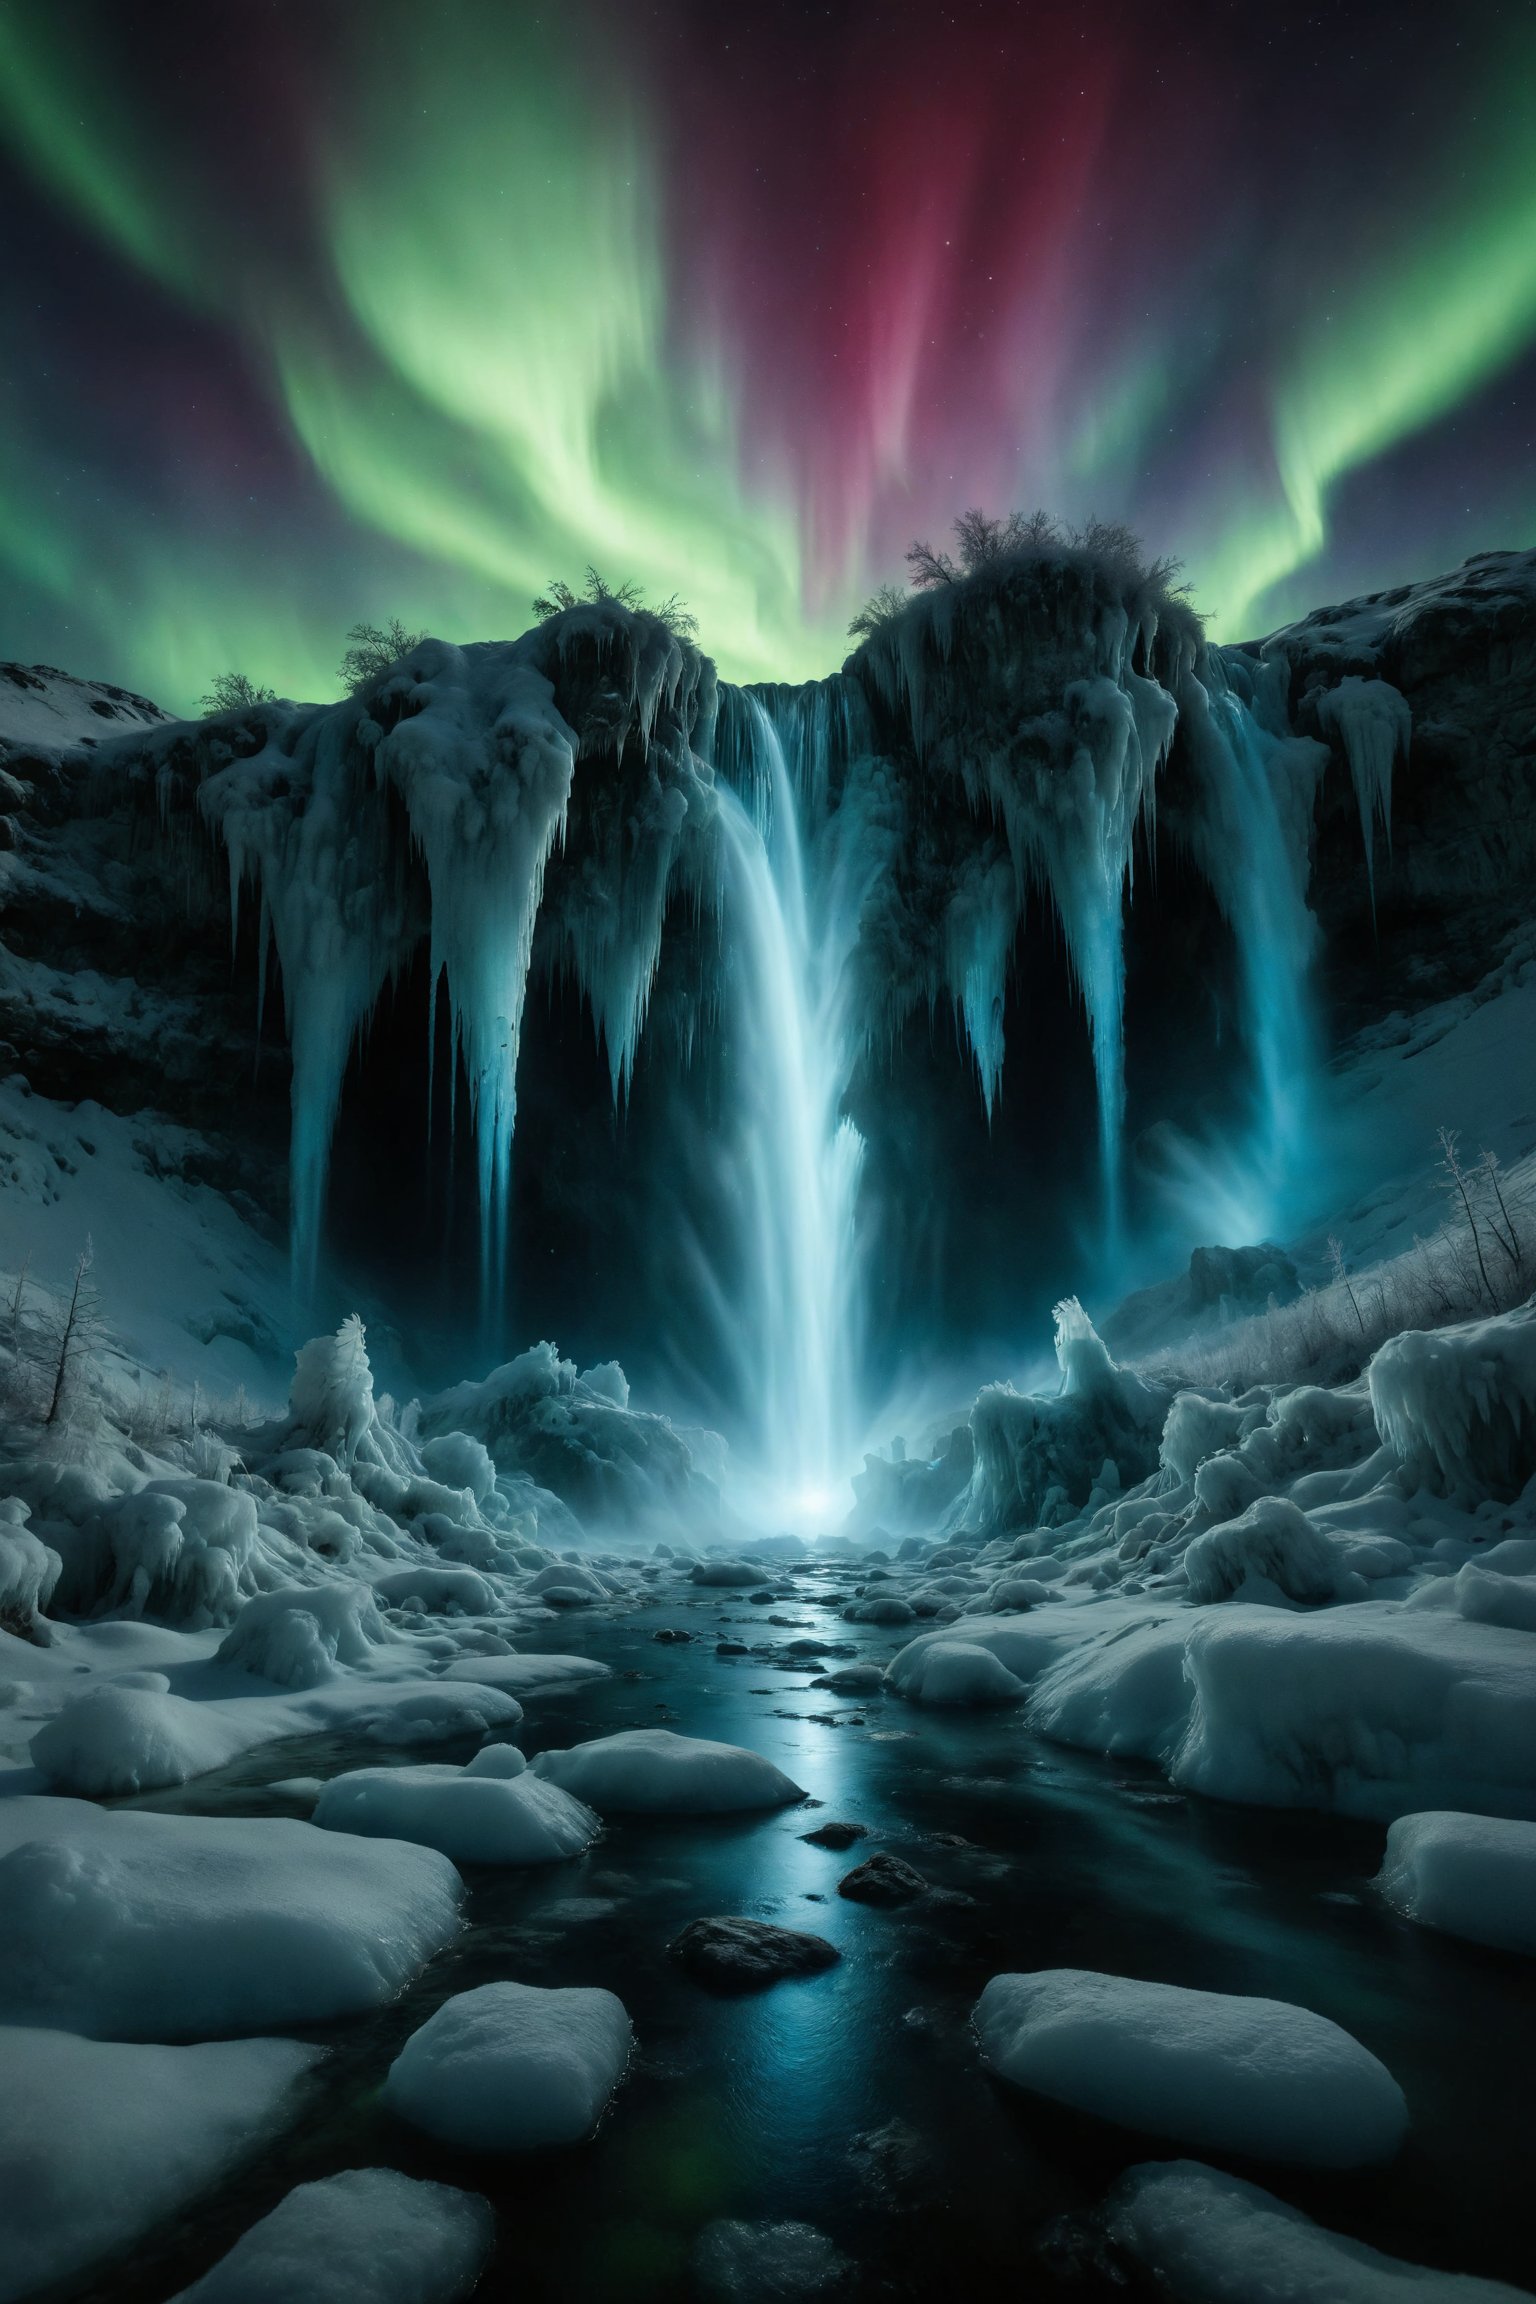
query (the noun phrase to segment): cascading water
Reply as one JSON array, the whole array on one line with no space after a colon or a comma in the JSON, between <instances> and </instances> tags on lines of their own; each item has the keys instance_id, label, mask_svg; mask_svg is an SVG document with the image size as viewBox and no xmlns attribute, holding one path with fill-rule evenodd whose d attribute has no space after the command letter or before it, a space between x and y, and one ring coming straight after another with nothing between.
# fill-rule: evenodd
<instances>
[{"instance_id":1,"label":"cascading water","mask_svg":"<svg viewBox=\"0 0 1536 2304\"><path fill-rule=\"evenodd\" d=\"M1307 902L1310 827L1318 778L1328 758L1324 747L1264 725L1245 665L1232 668L1247 693L1238 692L1219 653L1213 652L1185 704L1196 708L1195 755L1207 788L1201 862L1235 938L1242 1036L1254 1073L1254 1120L1233 1169L1238 1182L1224 1181L1204 1169L1198 1182L1208 1227L1212 1187L1218 1192L1225 1232L1235 1238L1259 1240L1284 1227L1288 1204L1303 1173L1313 1127L1318 1058L1307 984L1318 932Z\"/></svg>"},{"instance_id":2,"label":"cascading water","mask_svg":"<svg viewBox=\"0 0 1536 2304\"><path fill-rule=\"evenodd\" d=\"M759 699L742 691L737 702L748 801L720 784L726 935L735 957L733 1018L739 1085L740 1204L747 1294L737 1335L743 1392L750 1402L758 1469L782 1513L813 1520L825 1514L848 1470L855 1424L857 1309L855 1205L863 1145L856 1128L839 1112L851 1059L843 1007L845 970L858 919L833 848L815 846L819 806L814 780L797 793L778 728Z\"/></svg>"}]
</instances>

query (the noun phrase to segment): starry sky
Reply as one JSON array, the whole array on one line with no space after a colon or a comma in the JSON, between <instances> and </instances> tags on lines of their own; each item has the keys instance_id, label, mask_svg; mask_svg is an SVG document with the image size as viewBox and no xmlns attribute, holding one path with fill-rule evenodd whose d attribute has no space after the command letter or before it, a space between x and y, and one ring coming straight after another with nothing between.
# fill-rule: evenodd
<instances>
[{"instance_id":1,"label":"starry sky","mask_svg":"<svg viewBox=\"0 0 1536 2304\"><path fill-rule=\"evenodd\" d=\"M1289 0L946 0L557 0L0 0L0 653L123 682L184 710L227 668L296 696L333 696L347 626L392 616L462 641L522 631L534 593L585 568L688 602L721 669L736 678L811 676L841 661L850 612L968 504L1128 520L1156 551L1176 554L1217 637L1252 637L1317 604L1435 572L1477 550L1536 542L1536 10L1527 0L1291 5Z\"/></svg>"}]
</instances>

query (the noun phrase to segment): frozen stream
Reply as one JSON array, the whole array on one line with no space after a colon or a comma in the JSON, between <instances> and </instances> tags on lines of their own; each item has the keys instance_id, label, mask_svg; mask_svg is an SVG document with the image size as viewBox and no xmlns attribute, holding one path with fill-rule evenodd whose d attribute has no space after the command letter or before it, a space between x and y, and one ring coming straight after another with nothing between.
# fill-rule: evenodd
<instances>
[{"instance_id":1,"label":"frozen stream","mask_svg":"<svg viewBox=\"0 0 1536 2304\"><path fill-rule=\"evenodd\" d=\"M618 1820L583 1859L538 1871L470 1871L469 1929L402 2000L380 2015L310 2032L335 2050L308 2119L114 2275L99 2271L56 2296L161 2304L299 2180L354 2165L389 2165L471 2187L497 2206L500 2245L478 2294L572 2303L686 2296L691 2243L712 2218L800 2219L821 2227L860 2268L848 2293L861 2298L1125 2296L1091 2261L1073 2227L1125 2165L1177 2151L1006 2093L981 2072L967 2018L980 1987L998 1969L1077 1965L1301 2002L1342 2023L1387 2063L1406 2091L1414 2122L1407 2148L1387 2170L1342 2178L1231 2164L1324 2222L1414 2262L1528 2282L1528 2079L1536 2064L1536 1980L1528 1966L1400 1923L1366 1889L1383 1845L1380 1827L1294 1813L1222 1808L1168 1792L1157 1776L1033 1741L1014 1714L925 1712L891 1697L836 1699L766 1653L718 1658L718 1638L776 1647L812 1633L884 1661L903 1636L840 1620L852 1572L818 1567L758 1606L733 1593L675 1594L624 1618L573 1611L532 1645L588 1652L612 1664L614 1678L530 1707L518 1737L528 1752L627 1727L662 1724L755 1747L825 1805L735 1820ZM633 2015L640 2054L594 2143L553 2157L471 2158L426 2145L379 2107L376 2090L399 2043L451 1993L499 1977L612 1987ZM711 1913L744 1913L826 1933L844 1956L826 1975L741 1998L714 1998L672 1967L664 1947L687 1920ZM378 1759L377 1750L335 1742L269 1749L230 1771L140 1803L175 1810L304 1814L308 1805L262 1789L267 1780ZM890 1911L840 1900L837 1880L875 1849L889 1849L972 1902ZM800 1835L832 1817L867 1824L870 1838L843 1856L807 1845ZM655 1631L691 1630L692 1645L661 1645Z\"/></svg>"}]
</instances>

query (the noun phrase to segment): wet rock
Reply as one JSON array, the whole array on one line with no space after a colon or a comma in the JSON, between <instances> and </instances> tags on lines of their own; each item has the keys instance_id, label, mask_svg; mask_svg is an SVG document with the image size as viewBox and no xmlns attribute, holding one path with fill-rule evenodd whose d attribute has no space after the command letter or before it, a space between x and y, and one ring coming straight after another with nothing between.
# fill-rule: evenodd
<instances>
[{"instance_id":1,"label":"wet rock","mask_svg":"<svg viewBox=\"0 0 1536 2304\"><path fill-rule=\"evenodd\" d=\"M652 1634L652 1641L663 1644L691 1644L697 1636L689 1630L677 1628L661 1628Z\"/></svg>"},{"instance_id":2,"label":"wet rock","mask_svg":"<svg viewBox=\"0 0 1536 2304\"><path fill-rule=\"evenodd\" d=\"M743 1656L752 1653L745 1643L732 1640L722 1640L716 1644L715 1653L719 1656Z\"/></svg>"},{"instance_id":3,"label":"wet rock","mask_svg":"<svg viewBox=\"0 0 1536 2304\"><path fill-rule=\"evenodd\" d=\"M817 1677L811 1684L815 1687L839 1695L867 1696L881 1692L886 1684L884 1668L873 1664L857 1664Z\"/></svg>"},{"instance_id":4,"label":"wet rock","mask_svg":"<svg viewBox=\"0 0 1536 2304\"><path fill-rule=\"evenodd\" d=\"M840 1852L845 1850L867 1835L868 1827L857 1823L835 1820L830 1820L817 1828L800 1836L804 1840L813 1845Z\"/></svg>"},{"instance_id":5,"label":"wet rock","mask_svg":"<svg viewBox=\"0 0 1536 2304\"><path fill-rule=\"evenodd\" d=\"M847 1899L885 1908L901 1906L927 1896L931 1885L919 1872L899 1858L883 1852L872 1857L841 1880L838 1885L838 1894Z\"/></svg>"},{"instance_id":6,"label":"wet rock","mask_svg":"<svg viewBox=\"0 0 1536 2304\"><path fill-rule=\"evenodd\" d=\"M715 2304L788 2304L788 2300L827 2294L842 2284L852 2267L827 2236L811 2225L795 2222L747 2222L723 2219L707 2226L695 2245L691 2267L699 2293Z\"/></svg>"},{"instance_id":7,"label":"wet rock","mask_svg":"<svg viewBox=\"0 0 1536 2304\"><path fill-rule=\"evenodd\" d=\"M668 1947L669 1954L693 1979L723 1990L744 1991L763 1989L779 1981L819 1973L839 1961L840 1953L827 1939L738 1916L713 1916L691 1922Z\"/></svg>"}]
</instances>

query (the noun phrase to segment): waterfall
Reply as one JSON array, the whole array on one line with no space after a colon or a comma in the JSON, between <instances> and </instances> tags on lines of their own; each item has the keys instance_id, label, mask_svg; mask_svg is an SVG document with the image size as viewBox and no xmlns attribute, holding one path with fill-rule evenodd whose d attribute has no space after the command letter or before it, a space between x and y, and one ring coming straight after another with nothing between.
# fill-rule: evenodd
<instances>
[{"instance_id":1,"label":"waterfall","mask_svg":"<svg viewBox=\"0 0 1536 2304\"><path fill-rule=\"evenodd\" d=\"M739 1312L738 1353L758 1469L783 1514L814 1521L833 1508L849 1467L856 1426L857 1297L854 1218L863 1139L840 1111L850 1059L843 1000L845 969L858 918L822 809L825 763L796 790L779 730L759 699L740 691L738 732L747 802L722 780L720 794L726 938L734 959L732 1021L740 1098L738 1193L746 1295Z\"/></svg>"},{"instance_id":2,"label":"waterfall","mask_svg":"<svg viewBox=\"0 0 1536 2304\"><path fill-rule=\"evenodd\" d=\"M1308 739L1278 734L1261 719L1248 666L1212 651L1201 681L1190 681L1184 703L1194 708L1194 756L1205 787L1205 822L1199 844L1203 868L1235 938L1243 1042L1254 1070L1254 1107L1249 1136L1234 1167L1241 1181L1225 1186L1224 1225L1233 1238L1258 1240L1284 1228L1291 1201L1302 1181L1313 1132L1318 1057L1308 981L1318 930L1308 903L1310 829L1318 777L1327 759L1326 749Z\"/></svg>"}]
</instances>

